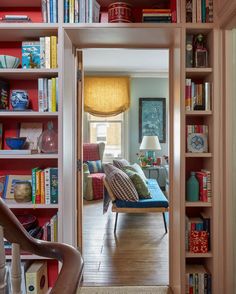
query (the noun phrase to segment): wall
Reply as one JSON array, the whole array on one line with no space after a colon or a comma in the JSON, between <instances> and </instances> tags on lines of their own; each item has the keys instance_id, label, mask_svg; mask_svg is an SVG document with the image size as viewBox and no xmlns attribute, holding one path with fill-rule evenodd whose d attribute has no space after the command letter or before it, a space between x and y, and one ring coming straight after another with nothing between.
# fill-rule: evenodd
<instances>
[{"instance_id":1,"label":"wall","mask_svg":"<svg viewBox=\"0 0 236 294\"><path fill-rule=\"evenodd\" d=\"M140 145L138 135L139 137L139 98L166 98L166 122L167 138L166 143L162 143L161 146L162 149L160 151L156 151L156 155L160 156L164 155L168 155L168 143L169 139L168 134L168 123L169 115L168 117L169 109L169 84L167 78L131 78L131 106L129 112L129 148L130 146L129 158L130 162L137 162L137 158L136 153L139 152L139 147Z\"/></svg>"}]
</instances>

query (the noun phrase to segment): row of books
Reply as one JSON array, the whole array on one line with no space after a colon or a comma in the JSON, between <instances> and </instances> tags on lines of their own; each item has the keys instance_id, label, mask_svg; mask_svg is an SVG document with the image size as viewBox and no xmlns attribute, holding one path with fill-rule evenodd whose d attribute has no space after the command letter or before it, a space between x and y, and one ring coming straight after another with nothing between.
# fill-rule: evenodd
<instances>
[{"instance_id":1,"label":"row of books","mask_svg":"<svg viewBox=\"0 0 236 294\"><path fill-rule=\"evenodd\" d=\"M186 22L189 23L212 23L213 21L213 0L186 0Z\"/></svg>"},{"instance_id":2,"label":"row of books","mask_svg":"<svg viewBox=\"0 0 236 294\"><path fill-rule=\"evenodd\" d=\"M204 110L207 111L211 110L211 106L212 88L212 84L209 82L198 84L189 79L190 78L186 79L185 90L185 107L186 111L200 110Z\"/></svg>"},{"instance_id":3,"label":"row of books","mask_svg":"<svg viewBox=\"0 0 236 294\"><path fill-rule=\"evenodd\" d=\"M41 239L46 241L57 242L58 240L58 216L56 213L50 220L44 224L42 228L43 230L42 238Z\"/></svg>"},{"instance_id":4,"label":"row of books","mask_svg":"<svg viewBox=\"0 0 236 294\"><path fill-rule=\"evenodd\" d=\"M57 62L57 36L48 36L44 37L40 37L39 41L23 41L22 44L22 68L42 68L51 69L56 68L58 67Z\"/></svg>"},{"instance_id":5,"label":"row of books","mask_svg":"<svg viewBox=\"0 0 236 294\"><path fill-rule=\"evenodd\" d=\"M50 78L52 79L44 78L39 78L38 81L38 111L41 112L57 112L58 110L58 78Z\"/></svg>"},{"instance_id":6,"label":"row of books","mask_svg":"<svg viewBox=\"0 0 236 294\"><path fill-rule=\"evenodd\" d=\"M186 250L187 252L196 253L207 253L210 249L210 218L205 215L204 213L200 213L200 217L190 217L186 216L185 231L185 242Z\"/></svg>"},{"instance_id":7,"label":"row of books","mask_svg":"<svg viewBox=\"0 0 236 294\"><path fill-rule=\"evenodd\" d=\"M47 262L45 261L35 261L27 260L25 261L21 261L20 264L19 275L21 278L21 288L19 292L19 293L23 294L32 293L39 293L43 294L48 293L48 281ZM5 267L6 271L6 293L14 293L13 289L12 288L12 281L14 281L15 277L12 277L12 264L11 262L7 262ZM13 272L14 272L16 276L15 270L16 272L16 267Z\"/></svg>"},{"instance_id":8,"label":"row of books","mask_svg":"<svg viewBox=\"0 0 236 294\"><path fill-rule=\"evenodd\" d=\"M32 169L32 203L35 204L57 204L58 202L58 168L49 168L43 169L37 168L37 167Z\"/></svg>"},{"instance_id":9,"label":"row of books","mask_svg":"<svg viewBox=\"0 0 236 294\"><path fill-rule=\"evenodd\" d=\"M208 126L206 125L188 125L186 126L187 152L196 153L208 152Z\"/></svg>"},{"instance_id":10,"label":"row of books","mask_svg":"<svg viewBox=\"0 0 236 294\"><path fill-rule=\"evenodd\" d=\"M58 0L42 0L41 4L42 12L42 18L44 23L57 23L58 21Z\"/></svg>"},{"instance_id":11,"label":"row of books","mask_svg":"<svg viewBox=\"0 0 236 294\"><path fill-rule=\"evenodd\" d=\"M211 203L212 202L212 198L211 181L211 172L207 170L203 169L201 171L197 171L196 174L197 179L199 183L199 201Z\"/></svg>"},{"instance_id":12,"label":"row of books","mask_svg":"<svg viewBox=\"0 0 236 294\"><path fill-rule=\"evenodd\" d=\"M205 269L203 265L195 264L187 264L186 267L186 294L197 294L195 293L204 294L211 294L212 292L212 278L210 273Z\"/></svg>"},{"instance_id":13,"label":"row of books","mask_svg":"<svg viewBox=\"0 0 236 294\"><path fill-rule=\"evenodd\" d=\"M67 23L99 23L100 13L100 4L95 0L64 0L64 22Z\"/></svg>"},{"instance_id":14,"label":"row of books","mask_svg":"<svg viewBox=\"0 0 236 294\"><path fill-rule=\"evenodd\" d=\"M142 12L142 20L143 22L154 23L171 23L172 21L172 16L171 9L143 9Z\"/></svg>"}]
</instances>

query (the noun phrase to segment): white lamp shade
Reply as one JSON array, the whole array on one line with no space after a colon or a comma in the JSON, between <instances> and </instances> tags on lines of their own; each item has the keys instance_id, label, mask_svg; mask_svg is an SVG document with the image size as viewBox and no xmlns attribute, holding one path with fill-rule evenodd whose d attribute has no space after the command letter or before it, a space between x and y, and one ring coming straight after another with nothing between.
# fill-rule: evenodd
<instances>
[{"instance_id":1,"label":"white lamp shade","mask_svg":"<svg viewBox=\"0 0 236 294\"><path fill-rule=\"evenodd\" d=\"M140 146L140 150L161 150L161 146L159 141L158 136L143 136L143 138Z\"/></svg>"}]
</instances>

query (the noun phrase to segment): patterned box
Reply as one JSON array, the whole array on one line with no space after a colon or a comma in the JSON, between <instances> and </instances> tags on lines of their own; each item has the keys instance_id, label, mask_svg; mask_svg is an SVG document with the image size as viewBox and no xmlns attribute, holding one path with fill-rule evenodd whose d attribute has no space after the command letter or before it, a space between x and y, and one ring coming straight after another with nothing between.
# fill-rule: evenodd
<instances>
[{"instance_id":1,"label":"patterned box","mask_svg":"<svg viewBox=\"0 0 236 294\"><path fill-rule=\"evenodd\" d=\"M208 251L208 239L209 233L206 231L200 231L192 230L190 234L190 252L195 253L207 253Z\"/></svg>"}]
</instances>

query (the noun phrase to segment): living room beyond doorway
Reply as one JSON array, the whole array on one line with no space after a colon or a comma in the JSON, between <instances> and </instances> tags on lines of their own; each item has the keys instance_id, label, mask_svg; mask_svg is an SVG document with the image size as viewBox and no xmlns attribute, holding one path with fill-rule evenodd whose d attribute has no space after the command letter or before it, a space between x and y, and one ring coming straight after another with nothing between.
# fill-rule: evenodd
<instances>
[{"instance_id":1,"label":"living room beyond doorway","mask_svg":"<svg viewBox=\"0 0 236 294\"><path fill-rule=\"evenodd\" d=\"M169 220L168 207L169 167L168 163L169 151L169 50L97 49L85 49L83 53L83 59L85 76L84 87L84 100L83 139L84 145L83 164L83 180L84 184L83 195L83 255L85 260L84 285L169 285L169 234L165 232L165 225ZM111 211L112 201L108 201L110 193L103 186L104 173L108 179L111 172L106 173L107 166L115 170L119 168L133 184L133 176L138 173L136 169L140 171L142 179L147 190L141 191L136 188L137 201L147 209L144 213L140 213L139 207L130 208L124 213L117 214ZM164 198L165 202L158 210L153 209L152 205L159 205ZM114 110L117 98L123 96L123 100ZM152 193L152 180L158 188ZM98 146L96 159L93 148ZM112 192L119 191L111 185ZM107 103L99 100L102 96ZM107 105L109 101L113 101L111 105ZM145 193L144 197L140 197L141 193ZM113 231L116 222L116 232Z\"/></svg>"}]
</instances>

